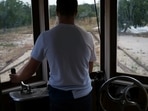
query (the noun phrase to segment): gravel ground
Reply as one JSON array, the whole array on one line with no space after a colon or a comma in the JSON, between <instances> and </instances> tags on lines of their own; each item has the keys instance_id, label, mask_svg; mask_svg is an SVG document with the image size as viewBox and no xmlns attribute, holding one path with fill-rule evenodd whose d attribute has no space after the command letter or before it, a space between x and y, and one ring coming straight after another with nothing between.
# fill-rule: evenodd
<instances>
[{"instance_id":1,"label":"gravel ground","mask_svg":"<svg viewBox=\"0 0 148 111\"><path fill-rule=\"evenodd\" d=\"M119 61L126 66L132 70L137 74L146 75L148 76L148 38L144 37L138 37L126 35L127 36L119 36L118 39L118 46L123 49L122 50L118 50L117 57L118 61ZM125 72L120 70L119 72ZM128 53L127 54L123 53L124 52ZM126 54L130 55L130 57L128 56L126 56L128 55Z\"/></svg>"}]
</instances>

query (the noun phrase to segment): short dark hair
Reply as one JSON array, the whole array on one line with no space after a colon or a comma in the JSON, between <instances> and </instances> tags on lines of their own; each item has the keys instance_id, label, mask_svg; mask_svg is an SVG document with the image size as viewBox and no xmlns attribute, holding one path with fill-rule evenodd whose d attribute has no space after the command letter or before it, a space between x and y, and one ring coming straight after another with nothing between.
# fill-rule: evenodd
<instances>
[{"instance_id":1,"label":"short dark hair","mask_svg":"<svg viewBox=\"0 0 148 111\"><path fill-rule=\"evenodd\" d=\"M57 0L56 4L57 2L56 11L62 15L67 16L72 16L77 13L78 4L77 0Z\"/></svg>"}]
</instances>

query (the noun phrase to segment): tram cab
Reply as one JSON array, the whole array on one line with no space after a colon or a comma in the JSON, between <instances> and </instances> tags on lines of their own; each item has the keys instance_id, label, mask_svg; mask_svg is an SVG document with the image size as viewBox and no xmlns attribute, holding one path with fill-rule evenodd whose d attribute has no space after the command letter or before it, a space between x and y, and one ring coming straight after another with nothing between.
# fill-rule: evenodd
<instances>
[{"instance_id":1,"label":"tram cab","mask_svg":"<svg viewBox=\"0 0 148 111\"><path fill-rule=\"evenodd\" d=\"M141 0L78 0L78 14L75 22L92 34L95 46L96 55L97 59L93 67L93 71L90 75L92 82L93 89L92 94L93 106L92 111L148 111L148 62L148 22L147 18L148 14L148 0L139 1ZM43 31L48 30L57 24L56 18L55 7L56 0L0 0L0 71L0 111L22 111L40 109L45 111L49 111L49 104L47 84L49 76L48 74L49 70L47 60L44 60L35 74L29 79L16 84L10 82L9 75L11 73L15 73L15 70L19 70L27 61L33 46L35 43L39 35Z\"/></svg>"}]
</instances>

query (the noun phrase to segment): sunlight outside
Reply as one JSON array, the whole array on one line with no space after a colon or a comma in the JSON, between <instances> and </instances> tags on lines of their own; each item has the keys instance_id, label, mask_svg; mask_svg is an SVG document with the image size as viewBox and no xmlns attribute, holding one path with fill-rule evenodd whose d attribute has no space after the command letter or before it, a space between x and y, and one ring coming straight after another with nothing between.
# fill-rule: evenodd
<instances>
[{"instance_id":1,"label":"sunlight outside","mask_svg":"<svg viewBox=\"0 0 148 111\"><path fill-rule=\"evenodd\" d=\"M33 36L31 12L31 8L30 5L27 4L9 0L10 1L0 1L0 14L1 12L0 19L0 72L1 82L8 82L9 80L9 76L11 68L16 68L16 70L19 70L29 58L30 52L33 46Z\"/></svg>"},{"instance_id":2,"label":"sunlight outside","mask_svg":"<svg viewBox=\"0 0 148 111\"><path fill-rule=\"evenodd\" d=\"M148 14L148 2L147 0L143 0L142 2L138 0L118 0L118 28L117 51L117 72L126 73L136 75L144 76L148 76L148 22L147 18Z\"/></svg>"},{"instance_id":3,"label":"sunlight outside","mask_svg":"<svg viewBox=\"0 0 148 111\"><path fill-rule=\"evenodd\" d=\"M8 0L9 1L4 0L0 0L0 51L0 75L1 81L2 83L7 82L9 82L9 76L11 68L15 67L17 71L26 63L29 58L33 45L33 36L31 8L31 0L22 0L18 1ZM97 17L99 20L99 14L97 16L95 6L97 7L97 12L99 13L100 7L100 3L99 0L98 0L96 4L95 5L94 0L78 0L79 4L79 12L76 20L76 24L78 24L82 27L84 28L93 35L97 57L97 60L94 65L94 71L96 71L100 70L100 37L98 31L99 24L97 22ZM49 0L49 4L50 6L49 10L50 18L49 22L51 23L49 25L51 29L56 23L55 19L56 17L55 9L55 5L53 5L53 1L56 2L53 0Z\"/></svg>"}]
</instances>

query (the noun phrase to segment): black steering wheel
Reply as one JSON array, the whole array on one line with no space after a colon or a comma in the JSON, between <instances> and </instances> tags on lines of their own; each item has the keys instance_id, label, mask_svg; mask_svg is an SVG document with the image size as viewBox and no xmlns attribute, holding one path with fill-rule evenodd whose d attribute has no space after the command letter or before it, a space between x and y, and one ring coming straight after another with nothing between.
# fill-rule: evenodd
<instances>
[{"instance_id":1,"label":"black steering wheel","mask_svg":"<svg viewBox=\"0 0 148 111\"><path fill-rule=\"evenodd\" d=\"M136 79L132 77L126 76L117 76L109 79L105 82L103 84L100 89L99 95L99 99L101 107L103 110L104 111L146 111L148 106L148 98L146 89L144 88L142 83ZM118 85L116 84L120 82L118 81L123 81L126 83L124 84L118 84ZM118 86L120 85L121 87Z\"/></svg>"}]
</instances>

